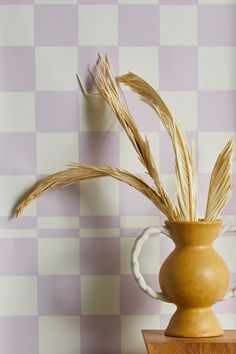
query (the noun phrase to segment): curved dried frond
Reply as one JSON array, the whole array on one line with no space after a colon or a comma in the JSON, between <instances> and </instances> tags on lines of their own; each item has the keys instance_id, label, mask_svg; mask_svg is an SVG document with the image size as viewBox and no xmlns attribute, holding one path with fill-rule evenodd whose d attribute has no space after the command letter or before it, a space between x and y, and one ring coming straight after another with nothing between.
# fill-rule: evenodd
<instances>
[{"instance_id":1,"label":"curved dried frond","mask_svg":"<svg viewBox=\"0 0 236 354\"><path fill-rule=\"evenodd\" d=\"M233 146L234 148L233 140L230 140L219 155L214 166L211 176L210 184L209 188L207 204L205 216L205 220L208 221L216 220L218 217L223 207L224 207L230 196L232 191L232 184L231 175L233 155Z\"/></svg>"},{"instance_id":2,"label":"curved dried frond","mask_svg":"<svg viewBox=\"0 0 236 354\"><path fill-rule=\"evenodd\" d=\"M108 166L100 167L89 166L87 165L72 164L71 167L64 171L59 172L46 177L41 180L34 185L24 196L19 203L16 210L16 216L21 215L24 209L34 200L39 197L44 193L53 188L67 186L88 179L107 176L112 177L120 181L124 182L128 184L140 192L144 195L156 205L167 217L167 218L171 219L171 214L169 210L156 193L155 189L150 186L140 177L132 174L125 170L121 170L117 168L113 168Z\"/></svg>"},{"instance_id":3,"label":"curved dried frond","mask_svg":"<svg viewBox=\"0 0 236 354\"><path fill-rule=\"evenodd\" d=\"M140 161L143 165L150 176L154 181L157 192L162 202L170 211L171 219L174 220L179 220L178 212L165 190L159 175L156 165L149 147L149 143L147 138L143 139L138 129L132 116L129 111L122 92L119 87L113 72L107 56L105 58L99 57L96 68L96 74L91 73L97 86L98 90L102 96L108 103L120 122L137 153Z\"/></svg>"},{"instance_id":4,"label":"curved dried frond","mask_svg":"<svg viewBox=\"0 0 236 354\"><path fill-rule=\"evenodd\" d=\"M155 206L170 220L197 220L197 207L195 155L193 151L189 152L187 141L179 125L174 119L164 102L154 89L145 81L133 73L126 74L116 79L112 71L111 66L107 57L103 58L99 56L96 68L96 75L92 74L99 92L96 95L105 99L117 117L136 151L139 159L154 182L155 186L151 186L139 176L134 175L127 171L113 167L106 166L98 167L86 165L73 164L66 170L51 175L36 183L24 196L19 203L16 210L16 214L18 217L30 203L44 193L53 188L67 186L88 179L107 176L128 184L140 192L155 204ZM133 118L130 114L118 81L128 85L134 92L138 93L142 100L154 109L160 118L166 129L171 139L174 150L176 163L176 177L178 189L178 209L172 202L164 188L152 155L147 137L143 138L138 130ZM232 166L233 142L231 139L219 156L212 172L205 217L205 220L211 221L216 219L229 198L232 190L231 172ZM82 84L82 89L85 96L89 95ZM82 80L78 77L79 82Z\"/></svg>"},{"instance_id":5,"label":"curved dried frond","mask_svg":"<svg viewBox=\"0 0 236 354\"><path fill-rule=\"evenodd\" d=\"M177 197L180 216L182 220L196 220L197 216L196 215L196 199L195 174L195 170L192 157L189 151L187 141L178 123L174 119L166 105L162 99L154 89L144 80L138 76L132 73L129 73L118 78L120 82L130 87L133 91L139 95L142 101L143 101L153 108L160 118L168 133L171 139L175 154L176 166L176 176L178 191L178 197Z\"/></svg>"}]
</instances>

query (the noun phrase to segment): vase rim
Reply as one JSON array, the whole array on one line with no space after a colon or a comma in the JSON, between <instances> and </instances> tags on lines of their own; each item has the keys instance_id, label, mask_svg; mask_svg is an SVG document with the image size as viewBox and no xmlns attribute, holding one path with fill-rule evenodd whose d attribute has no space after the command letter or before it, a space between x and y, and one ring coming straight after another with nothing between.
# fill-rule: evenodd
<instances>
[{"instance_id":1,"label":"vase rim","mask_svg":"<svg viewBox=\"0 0 236 354\"><path fill-rule=\"evenodd\" d=\"M165 224L181 224L198 225L209 225L218 224L222 224L222 220L220 219L215 220L211 221L203 221L203 219L199 219L196 221L192 221L186 220L176 221L167 219L165 222Z\"/></svg>"}]
</instances>

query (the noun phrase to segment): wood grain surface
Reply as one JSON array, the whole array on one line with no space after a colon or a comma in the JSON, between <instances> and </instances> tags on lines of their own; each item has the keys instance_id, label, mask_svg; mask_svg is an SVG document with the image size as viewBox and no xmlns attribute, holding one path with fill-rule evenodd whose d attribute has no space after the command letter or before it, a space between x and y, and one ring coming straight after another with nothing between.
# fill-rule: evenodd
<instances>
[{"instance_id":1,"label":"wood grain surface","mask_svg":"<svg viewBox=\"0 0 236 354\"><path fill-rule=\"evenodd\" d=\"M142 332L147 349L147 353L152 354L236 354L236 330L229 330L225 331L223 336L218 337L202 338L184 338L168 337L164 335L164 331L156 330L143 330Z\"/></svg>"}]
</instances>

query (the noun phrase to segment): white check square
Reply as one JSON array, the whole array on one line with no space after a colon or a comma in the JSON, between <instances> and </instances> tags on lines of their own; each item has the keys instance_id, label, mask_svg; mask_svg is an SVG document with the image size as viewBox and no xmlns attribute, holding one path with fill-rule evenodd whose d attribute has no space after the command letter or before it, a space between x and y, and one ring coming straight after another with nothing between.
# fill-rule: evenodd
<instances>
[{"instance_id":1,"label":"white check square","mask_svg":"<svg viewBox=\"0 0 236 354\"><path fill-rule=\"evenodd\" d=\"M0 277L0 287L1 291L0 304L0 316L31 316L37 314L37 277L31 276L11 276L9 277Z\"/></svg>"},{"instance_id":2,"label":"white check square","mask_svg":"<svg viewBox=\"0 0 236 354\"><path fill-rule=\"evenodd\" d=\"M113 45L117 45L118 38L117 27L117 5L79 5L79 45L101 45L106 46Z\"/></svg>"},{"instance_id":3,"label":"white check square","mask_svg":"<svg viewBox=\"0 0 236 354\"><path fill-rule=\"evenodd\" d=\"M236 60L236 47L199 47L199 89L208 91L219 90L236 90L236 82L235 78L236 74L236 68L235 64Z\"/></svg>"},{"instance_id":4,"label":"white check square","mask_svg":"<svg viewBox=\"0 0 236 354\"><path fill-rule=\"evenodd\" d=\"M80 354L80 318L77 316L46 316L44 317L39 317L39 354L60 354L73 353Z\"/></svg>"},{"instance_id":5,"label":"white check square","mask_svg":"<svg viewBox=\"0 0 236 354\"><path fill-rule=\"evenodd\" d=\"M1 115L0 124L0 132L29 132L35 130L35 96L33 92L0 92L0 117Z\"/></svg>"},{"instance_id":6,"label":"white check square","mask_svg":"<svg viewBox=\"0 0 236 354\"><path fill-rule=\"evenodd\" d=\"M199 170L200 173L211 173L217 158L219 154L223 149L231 138L236 138L236 134L232 132L200 132L198 136L198 142ZM235 171L235 163L234 161L233 171Z\"/></svg>"},{"instance_id":7,"label":"white check square","mask_svg":"<svg viewBox=\"0 0 236 354\"><path fill-rule=\"evenodd\" d=\"M122 353L127 354L141 354L145 352L145 347L143 339L141 334L141 330L145 328L150 329L156 329L160 328L160 315L146 316L139 316L133 315L135 316L121 316L121 345Z\"/></svg>"},{"instance_id":8,"label":"white check square","mask_svg":"<svg viewBox=\"0 0 236 354\"><path fill-rule=\"evenodd\" d=\"M80 188L80 215L95 215L97 216L102 215L119 215L119 182L114 180L110 178L105 177L94 180L86 180L81 183Z\"/></svg>"},{"instance_id":9,"label":"white check square","mask_svg":"<svg viewBox=\"0 0 236 354\"><path fill-rule=\"evenodd\" d=\"M181 6L160 6L160 41L161 45L197 45L197 6L188 5L186 6Z\"/></svg>"},{"instance_id":10,"label":"white check square","mask_svg":"<svg viewBox=\"0 0 236 354\"><path fill-rule=\"evenodd\" d=\"M124 74L130 71L135 73L144 79L152 85L156 90L159 84L159 54L158 47L119 47L119 70L120 74Z\"/></svg>"},{"instance_id":11,"label":"white check square","mask_svg":"<svg viewBox=\"0 0 236 354\"><path fill-rule=\"evenodd\" d=\"M33 12L33 6L23 5L19 6L15 5L10 5L6 6L0 6L0 46L20 46L33 45L34 41L34 35Z\"/></svg>"},{"instance_id":12,"label":"white check square","mask_svg":"<svg viewBox=\"0 0 236 354\"><path fill-rule=\"evenodd\" d=\"M115 315L119 314L120 310L120 290L119 276L81 276L81 311L83 315Z\"/></svg>"},{"instance_id":13,"label":"white check square","mask_svg":"<svg viewBox=\"0 0 236 354\"><path fill-rule=\"evenodd\" d=\"M74 275L79 274L79 239L75 238L43 238L38 240L38 271L40 275Z\"/></svg>"},{"instance_id":14,"label":"white check square","mask_svg":"<svg viewBox=\"0 0 236 354\"><path fill-rule=\"evenodd\" d=\"M78 162L79 154L78 133L37 133L37 172L40 174L46 174L56 172L65 169L67 164L71 162Z\"/></svg>"},{"instance_id":15,"label":"white check square","mask_svg":"<svg viewBox=\"0 0 236 354\"><path fill-rule=\"evenodd\" d=\"M63 91L76 90L77 88L76 71L77 73L77 48L73 47L37 47L35 52L36 60L36 89L44 91Z\"/></svg>"}]
</instances>

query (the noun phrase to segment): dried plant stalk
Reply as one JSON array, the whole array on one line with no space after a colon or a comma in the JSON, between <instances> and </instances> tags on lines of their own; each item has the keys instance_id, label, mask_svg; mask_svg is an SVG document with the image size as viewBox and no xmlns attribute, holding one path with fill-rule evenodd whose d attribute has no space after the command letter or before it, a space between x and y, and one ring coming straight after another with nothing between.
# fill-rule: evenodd
<instances>
[{"instance_id":1,"label":"dried plant stalk","mask_svg":"<svg viewBox=\"0 0 236 354\"><path fill-rule=\"evenodd\" d=\"M171 214L169 210L166 206L158 196L155 190L151 187L140 177L132 174L125 170L123 170L106 166L102 167L96 167L87 165L73 164L67 170L56 173L49 176L36 183L21 200L16 210L16 216L21 215L24 209L34 200L39 197L44 193L53 188L67 186L72 184L77 183L83 180L90 179L98 177L103 177L107 176L111 177L128 184L140 192L153 202L155 206L161 210L170 220Z\"/></svg>"},{"instance_id":2,"label":"dried plant stalk","mask_svg":"<svg viewBox=\"0 0 236 354\"><path fill-rule=\"evenodd\" d=\"M205 215L205 219L203 220L209 221L216 220L229 198L231 194L232 190L232 184L231 175L233 155L233 149L234 147L233 140L230 140L219 155L217 159L212 172L211 177L208 195L207 205Z\"/></svg>"},{"instance_id":3,"label":"dried plant stalk","mask_svg":"<svg viewBox=\"0 0 236 354\"><path fill-rule=\"evenodd\" d=\"M57 187L61 187L76 183L86 179L108 176L128 184L140 192L155 204L154 205L170 220L197 220L196 193L196 171L194 154L193 149L190 153L186 139L179 125L174 119L164 102L154 89L146 82L136 75L131 73L122 76L117 80L112 71L111 66L107 57L103 58L99 57L96 67L96 75L92 74L100 94L110 106L120 122L137 153L139 159L154 182L155 186L151 186L139 176L132 174L128 171L108 166L98 167L86 165L72 164L67 170L56 173L43 179L35 184L25 195L20 202L16 210L16 216L20 215L29 204L38 197L49 190ZM135 92L138 93L142 100L154 109L160 118L166 129L171 139L174 150L176 163L176 176L178 191L177 202L178 200L178 208L174 205L164 188L150 150L150 146L147 137L143 139L128 109L122 92L117 82L119 81L127 85ZM233 142L231 139L219 156L215 164L211 178L206 211L205 220L210 221L216 219L230 196L232 189L231 175L233 148ZM86 97L89 95L82 84L83 91ZM82 80L78 77L79 82Z\"/></svg>"},{"instance_id":4,"label":"dried plant stalk","mask_svg":"<svg viewBox=\"0 0 236 354\"><path fill-rule=\"evenodd\" d=\"M98 90L102 96L110 106L120 122L137 153L140 161L146 169L149 175L154 181L157 193L162 202L170 212L171 220L179 220L180 218L177 208L174 205L165 190L161 180L155 163L151 152L149 142L147 138L143 139L138 129L132 116L129 111L123 95L118 85L107 56L105 58L99 57L96 68L96 75L92 74L96 83Z\"/></svg>"},{"instance_id":5,"label":"dried plant stalk","mask_svg":"<svg viewBox=\"0 0 236 354\"><path fill-rule=\"evenodd\" d=\"M191 150L191 160L193 172L193 185L194 191L193 195L194 213L194 219L195 221L198 220L198 202L197 185L197 172L196 155L196 148L195 141L196 140L192 139Z\"/></svg>"},{"instance_id":6,"label":"dried plant stalk","mask_svg":"<svg viewBox=\"0 0 236 354\"><path fill-rule=\"evenodd\" d=\"M176 176L178 191L178 196L177 196L179 212L181 220L197 220L196 189L195 183L196 175L192 157L189 151L187 141L179 124L174 119L166 105L162 99L154 89L144 80L138 76L132 73L129 73L120 77L119 81L130 87L132 90L140 96L141 100L153 108L160 118L168 133L171 139L175 154L176 168Z\"/></svg>"}]
</instances>

